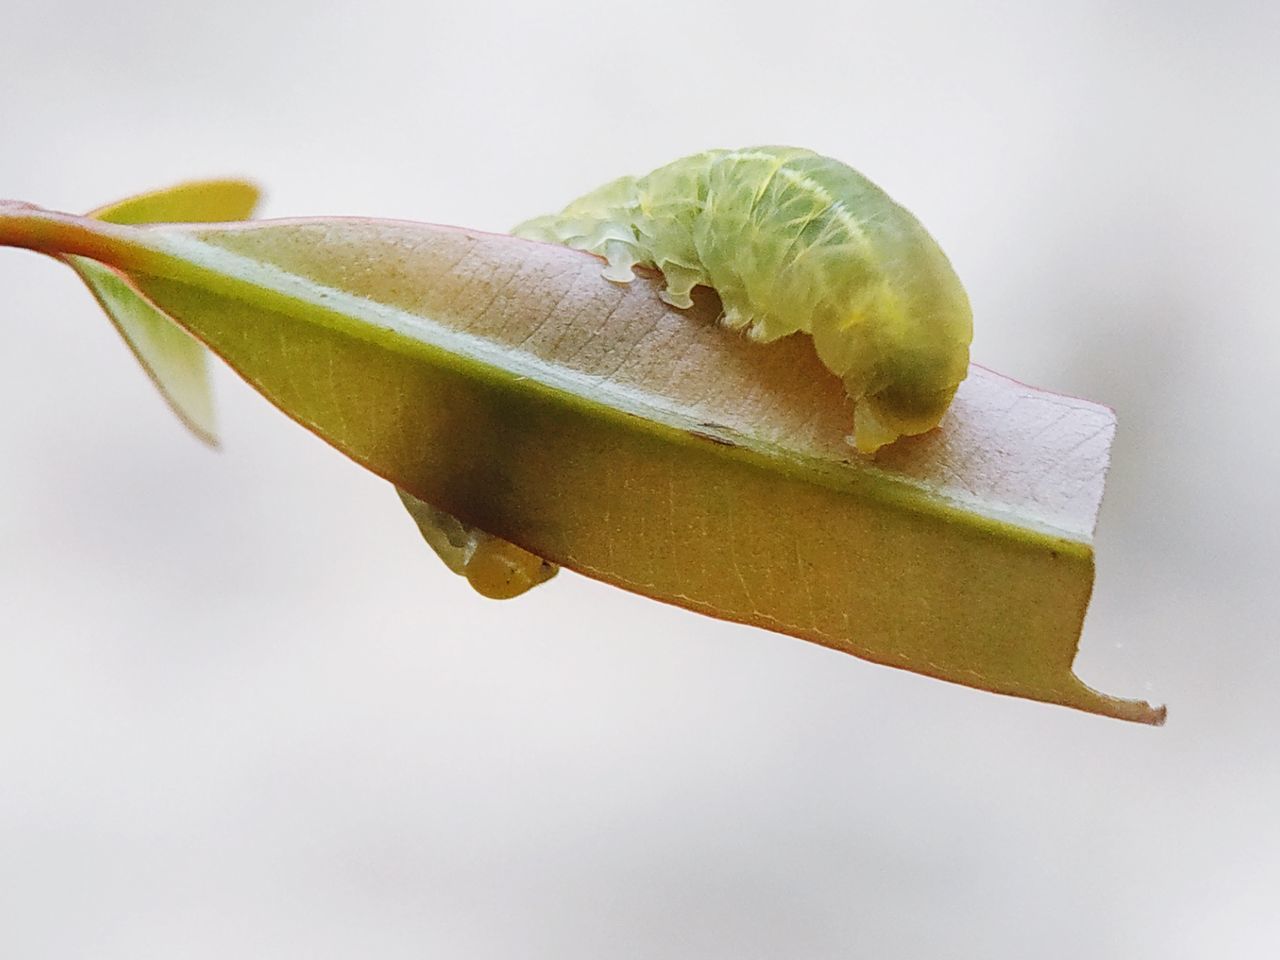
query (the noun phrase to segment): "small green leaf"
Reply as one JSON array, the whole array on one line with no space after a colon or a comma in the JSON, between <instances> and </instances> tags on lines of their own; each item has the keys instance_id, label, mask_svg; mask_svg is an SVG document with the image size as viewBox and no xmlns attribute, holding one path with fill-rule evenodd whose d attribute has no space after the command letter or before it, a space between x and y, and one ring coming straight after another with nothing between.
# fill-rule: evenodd
<instances>
[{"instance_id":1,"label":"small green leaf","mask_svg":"<svg viewBox=\"0 0 1280 960\"><path fill-rule=\"evenodd\" d=\"M83 257L68 256L64 259L81 277L171 408L196 436L210 445L216 445L216 420L205 348L193 337L147 301L111 269ZM131 224L162 222L207 222L244 220L251 216L259 198L259 190L250 184L234 180L193 181L127 199L95 211L87 216L110 223Z\"/></svg>"},{"instance_id":2,"label":"small green leaf","mask_svg":"<svg viewBox=\"0 0 1280 960\"><path fill-rule=\"evenodd\" d=\"M260 190L252 183L235 179L212 179L184 182L174 186L134 196L92 211L87 216L106 222L124 225L187 222L219 222L244 220L251 217L261 197Z\"/></svg>"},{"instance_id":3,"label":"small green leaf","mask_svg":"<svg viewBox=\"0 0 1280 960\"><path fill-rule=\"evenodd\" d=\"M69 255L62 259L79 274L175 414L203 442L217 447L216 420L207 349L178 324L151 304L114 270L86 258ZM490 535L398 490L402 501L427 543L451 570L463 577L481 594L492 599L511 599L552 578L559 568L510 543ZM94 211L87 216L112 223L133 225L162 222L218 222L250 219L261 195L255 186L239 180L192 181L130 198Z\"/></svg>"},{"instance_id":4,"label":"small green leaf","mask_svg":"<svg viewBox=\"0 0 1280 960\"><path fill-rule=\"evenodd\" d=\"M708 293L688 313L668 308L651 278L621 288L601 278L599 260L571 249L498 235L408 222L343 219L122 227L16 205L0 206L0 243L93 258L121 272L141 294L188 329L289 416L413 497L548 560L609 583L700 612L797 636L847 653L966 685L1148 723L1162 722L1163 710L1093 692L1071 670L1093 581L1092 531L1103 487L1115 417L1099 405L1044 393L974 367L938 431L894 445L873 463L846 445L850 414L840 381L822 367L806 337L755 345L716 324L720 304Z\"/></svg>"}]
</instances>

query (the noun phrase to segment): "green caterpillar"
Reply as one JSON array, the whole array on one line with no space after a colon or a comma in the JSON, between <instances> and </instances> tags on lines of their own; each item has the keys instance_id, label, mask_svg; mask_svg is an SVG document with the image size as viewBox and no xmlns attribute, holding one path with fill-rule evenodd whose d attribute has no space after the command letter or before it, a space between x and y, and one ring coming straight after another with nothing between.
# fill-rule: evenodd
<instances>
[{"instance_id":1,"label":"green caterpillar","mask_svg":"<svg viewBox=\"0 0 1280 960\"><path fill-rule=\"evenodd\" d=\"M967 371L973 319L967 297L946 256L917 220L862 175L842 163L806 150L786 147L760 147L736 151L714 150L677 160L641 178L623 177L579 198L558 214L526 221L512 231L521 237L559 243L598 254L607 260L606 279L629 283L634 265L656 267L666 279L663 300L680 309L691 305L690 292L696 284L715 288L724 307L723 323L765 343L800 331L811 335L820 360L841 379L855 405L853 440L867 454L903 436L921 434L937 426Z\"/></svg>"}]
</instances>

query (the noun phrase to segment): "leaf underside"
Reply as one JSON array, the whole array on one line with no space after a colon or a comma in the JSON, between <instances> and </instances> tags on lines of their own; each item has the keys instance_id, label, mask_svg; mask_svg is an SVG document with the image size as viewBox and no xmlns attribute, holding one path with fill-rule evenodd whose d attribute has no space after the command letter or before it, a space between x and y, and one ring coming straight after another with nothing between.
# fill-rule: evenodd
<instances>
[{"instance_id":1,"label":"leaf underside","mask_svg":"<svg viewBox=\"0 0 1280 960\"><path fill-rule=\"evenodd\" d=\"M80 276L171 409L196 437L213 448L218 445L216 415L206 347L150 302L116 271L84 257L68 255L61 258ZM399 491L403 503L428 544L450 570L466 578L477 591L494 599L512 598L551 578L557 568L517 548ZM250 219L261 196L256 186L239 180L206 180L189 182L133 197L95 210L86 216L111 223L130 225L183 222L224 222Z\"/></svg>"},{"instance_id":2,"label":"leaf underside","mask_svg":"<svg viewBox=\"0 0 1280 960\"><path fill-rule=\"evenodd\" d=\"M1092 529L1103 486L1115 418L1103 407L1034 390L975 367L938 432L893 446L873 463L856 457L845 441L851 419L840 382L823 369L803 336L756 346L717 326L718 301L706 291L683 313L663 304L651 277L621 287L602 280L596 258L553 245L426 224L350 219L122 227L25 208L0 210L0 242L99 260L210 348L281 410L352 458L422 501L571 570L693 610L782 632L871 660L983 689L1148 723L1162 722L1163 710L1093 692L1070 671L1093 581Z\"/></svg>"}]
</instances>

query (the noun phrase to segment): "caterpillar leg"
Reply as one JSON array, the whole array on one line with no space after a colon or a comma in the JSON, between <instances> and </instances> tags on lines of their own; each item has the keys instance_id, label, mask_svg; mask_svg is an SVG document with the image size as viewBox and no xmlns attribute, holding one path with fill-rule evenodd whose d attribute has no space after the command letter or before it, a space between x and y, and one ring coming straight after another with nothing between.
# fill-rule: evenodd
<instances>
[{"instance_id":1,"label":"caterpillar leg","mask_svg":"<svg viewBox=\"0 0 1280 960\"><path fill-rule=\"evenodd\" d=\"M757 343L769 343L794 331L785 325L779 324L741 305L735 296L722 297L723 313L720 321L723 326L741 333L748 339Z\"/></svg>"},{"instance_id":2,"label":"caterpillar leg","mask_svg":"<svg viewBox=\"0 0 1280 960\"><path fill-rule=\"evenodd\" d=\"M886 422L875 408L875 404L867 397L855 403L854 414L854 432L847 440L862 454L873 454L882 447L897 440L902 434L896 426Z\"/></svg>"},{"instance_id":3,"label":"caterpillar leg","mask_svg":"<svg viewBox=\"0 0 1280 960\"><path fill-rule=\"evenodd\" d=\"M605 242L600 252L607 260L607 264L602 274L608 281L619 283L630 283L635 277L633 267L641 261L637 258L634 244L624 240L612 239Z\"/></svg>"},{"instance_id":4,"label":"caterpillar leg","mask_svg":"<svg viewBox=\"0 0 1280 960\"><path fill-rule=\"evenodd\" d=\"M694 286L707 282L702 270L689 268L669 261L659 265L667 284L659 296L663 301L678 309L686 309L692 306L693 302L690 295Z\"/></svg>"}]
</instances>

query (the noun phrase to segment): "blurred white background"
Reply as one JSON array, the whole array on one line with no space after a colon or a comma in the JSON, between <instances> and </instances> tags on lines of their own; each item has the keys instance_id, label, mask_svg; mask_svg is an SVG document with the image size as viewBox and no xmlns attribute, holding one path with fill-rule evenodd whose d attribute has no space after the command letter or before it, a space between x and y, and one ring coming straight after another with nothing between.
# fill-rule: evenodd
<instances>
[{"instance_id":1,"label":"blurred white background","mask_svg":"<svg viewBox=\"0 0 1280 960\"><path fill-rule=\"evenodd\" d=\"M614 591L571 574L510 605L478 600L427 551L390 490L293 425L220 368L224 452L212 455L183 432L72 274L47 259L0 250L0 957L23 958L883 958L1274 957L1280 954L1280 757L1276 736L1280 554L1277 429L1280 8L1268 2L1003 3L945 9L932 3L410 3L5 3L0 18L0 194L73 211L197 175L250 174L269 190L265 216L365 213L503 229L608 179L711 146L798 143L853 163L917 213L950 254L976 305L976 360L1034 384L1113 404L1122 422L1098 538L1099 578L1078 669L1095 687L1169 703L1168 727L1149 729L945 685Z\"/></svg>"}]
</instances>

